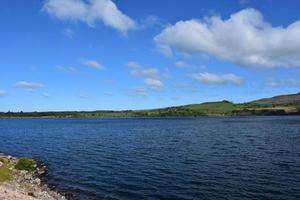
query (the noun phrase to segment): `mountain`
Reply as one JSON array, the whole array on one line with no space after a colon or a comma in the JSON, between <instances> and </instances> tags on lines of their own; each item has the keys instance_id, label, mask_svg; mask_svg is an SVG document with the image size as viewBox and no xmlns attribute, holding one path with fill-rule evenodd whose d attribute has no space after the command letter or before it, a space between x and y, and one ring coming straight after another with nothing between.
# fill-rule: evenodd
<instances>
[{"instance_id":1,"label":"mountain","mask_svg":"<svg viewBox=\"0 0 300 200\"><path fill-rule=\"evenodd\" d=\"M257 100L250 103L263 104L293 104L300 105L300 93L296 93L298 94L293 94L285 95L275 96L270 98L266 98L258 100Z\"/></svg>"},{"instance_id":2,"label":"mountain","mask_svg":"<svg viewBox=\"0 0 300 200\"><path fill-rule=\"evenodd\" d=\"M265 115L300 115L300 93L294 94L284 95L261 99L246 103L236 104L226 100L215 102L209 102L198 104L194 104L179 106L156 109L140 110L112 111L76 111L54 112L0 112L0 117L42 117L65 118L88 118L111 117L161 117L184 116L232 116Z\"/></svg>"},{"instance_id":3,"label":"mountain","mask_svg":"<svg viewBox=\"0 0 300 200\"><path fill-rule=\"evenodd\" d=\"M198 104L185 105L181 106L158 109L149 110L139 113L148 116L216 116L249 115L289 115L300 114L300 93L295 94L284 95L252 101L247 103L236 104L225 100L217 102L209 102Z\"/></svg>"}]
</instances>

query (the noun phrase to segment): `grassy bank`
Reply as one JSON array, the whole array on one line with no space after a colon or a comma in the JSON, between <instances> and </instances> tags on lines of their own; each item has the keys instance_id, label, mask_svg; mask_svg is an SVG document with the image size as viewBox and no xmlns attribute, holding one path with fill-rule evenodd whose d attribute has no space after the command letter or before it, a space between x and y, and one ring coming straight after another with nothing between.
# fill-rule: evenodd
<instances>
[{"instance_id":1,"label":"grassy bank","mask_svg":"<svg viewBox=\"0 0 300 200\"><path fill-rule=\"evenodd\" d=\"M0 156L0 182L4 182L9 181L13 178L13 171L14 169L19 170L31 171L34 170L36 164L34 160L24 157L23 157L19 159L15 162L6 157L2 156L1 158Z\"/></svg>"},{"instance_id":2,"label":"grassy bank","mask_svg":"<svg viewBox=\"0 0 300 200\"><path fill-rule=\"evenodd\" d=\"M2 157L4 158L0 158L0 183L3 182L8 181L12 179L12 171L13 165L9 160L9 159Z\"/></svg>"}]
</instances>

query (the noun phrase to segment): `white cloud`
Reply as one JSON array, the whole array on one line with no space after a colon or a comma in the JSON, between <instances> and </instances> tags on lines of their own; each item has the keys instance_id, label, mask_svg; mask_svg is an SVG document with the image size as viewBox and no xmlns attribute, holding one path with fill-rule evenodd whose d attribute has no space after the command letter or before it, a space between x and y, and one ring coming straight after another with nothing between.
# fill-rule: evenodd
<instances>
[{"instance_id":1,"label":"white cloud","mask_svg":"<svg viewBox=\"0 0 300 200\"><path fill-rule=\"evenodd\" d=\"M78 71L73 67L68 67L62 66L58 65L60 66L56 66L56 69L59 71L66 73L75 73Z\"/></svg>"},{"instance_id":2,"label":"white cloud","mask_svg":"<svg viewBox=\"0 0 300 200\"><path fill-rule=\"evenodd\" d=\"M130 71L130 74L134 76L149 77L157 77L159 75L159 71L155 68L146 68L142 69L134 69Z\"/></svg>"},{"instance_id":3,"label":"white cloud","mask_svg":"<svg viewBox=\"0 0 300 200\"><path fill-rule=\"evenodd\" d=\"M127 66L131 68L140 68L141 66L141 65L133 61L131 61L127 63Z\"/></svg>"},{"instance_id":4,"label":"white cloud","mask_svg":"<svg viewBox=\"0 0 300 200\"><path fill-rule=\"evenodd\" d=\"M127 65L130 69L130 75L134 76L141 77L143 78L147 87L151 89L156 90L161 89L164 85L162 81L161 80L161 75L160 71L156 68L150 67L144 67L138 63L131 61L132 62L128 62ZM165 79L171 76L167 73L166 73L162 75Z\"/></svg>"},{"instance_id":5,"label":"white cloud","mask_svg":"<svg viewBox=\"0 0 300 200\"><path fill-rule=\"evenodd\" d=\"M157 28L155 27L160 28L165 27L167 23L163 20L157 16L153 15L147 15L146 17L140 20L139 19L139 23L138 27L141 29L152 28Z\"/></svg>"},{"instance_id":6,"label":"white cloud","mask_svg":"<svg viewBox=\"0 0 300 200\"><path fill-rule=\"evenodd\" d=\"M2 97L6 95L8 93L6 91L2 90L0 90L0 97Z\"/></svg>"},{"instance_id":7,"label":"white cloud","mask_svg":"<svg viewBox=\"0 0 300 200\"><path fill-rule=\"evenodd\" d=\"M181 68L191 67L189 66L191 65L183 61L177 61L174 63L176 67Z\"/></svg>"},{"instance_id":8,"label":"white cloud","mask_svg":"<svg viewBox=\"0 0 300 200\"><path fill-rule=\"evenodd\" d=\"M44 95L42 96L47 98L50 97L50 94L45 92L46 93L41 94Z\"/></svg>"},{"instance_id":9,"label":"white cloud","mask_svg":"<svg viewBox=\"0 0 300 200\"><path fill-rule=\"evenodd\" d=\"M166 27L163 31L154 38L154 40L161 52L169 56L176 52L187 54L205 54L229 61L242 66L259 67L266 68L300 66L300 21L295 22L286 27L274 27L265 21L261 13L254 9L245 9L231 15L229 19L224 20L217 16L208 17L201 20L196 20L178 21L175 25Z\"/></svg>"},{"instance_id":10,"label":"white cloud","mask_svg":"<svg viewBox=\"0 0 300 200\"><path fill-rule=\"evenodd\" d=\"M127 65L130 69L130 75L141 77L150 78L159 77L159 75L160 73L158 69L151 67L143 67L139 64L135 62L128 62Z\"/></svg>"},{"instance_id":11,"label":"white cloud","mask_svg":"<svg viewBox=\"0 0 300 200\"><path fill-rule=\"evenodd\" d=\"M94 60L83 60L82 63L83 65L99 70L103 70L104 68L104 66L98 62Z\"/></svg>"},{"instance_id":12,"label":"white cloud","mask_svg":"<svg viewBox=\"0 0 300 200\"><path fill-rule=\"evenodd\" d=\"M202 70L208 68L204 65L195 65L182 61L177 61L174 63L176 67L181 68L187 68L196 69L200 69Z\"/></svg>"},{"instance_id":13,"label":"white cloud","mask_svg":"<svg viewBox=\"0 0 300 200\"><path fill-rule=\"evenodd\" d=\"M42 10L52 16L57 18L61 20L70 21L81 21L86 23L90 26L95 26L97 21L101 21L107 26L114 28L124 34L126 34L128 30L135 28L136 22L132 19L126 15L121 12L117 7L115 3L110 0L91 0L87 1L81 0L46 0L43 4Z\"/></svg>"},{"instance_id":14,"label":"white cloud","mask_svg":"<svg viewBox=\"0 0 300 200\"><path fill-rule=\"evenodd\" d=\"M233 84L238 85L242 84L243 80L240 77L233 74L221 74L221 75L209 73L199 73L197 74L192 74L191 77L195 80L200 82L204 84L212 85L229 84Z\"/></svg>"},{"instance_id":15,"label":"white cloud","mask_svg":"<svg viewBox=\"0 0 300 200\"><path fill-rule=\"evenodd\" d=\"M155 42L157 43L157 47L160 52L167 57L171 57L173 56L173 52L171 48L171 46L170 48L167 44L163 44L164 42L158 40L158 37L155 37ZM160 43L162 44L159 44Z\"/></svg>"},{"instance_id":16,"label":"white cloud","mask_svg":"<svg viewBox=\"0 0 300 200\"><path fill-rule=\"evenodd\" d=\"M157 90L162 88L164 85L161 80L150 78L146 78L145 81L146 85L151 89Z\"/></svg>"},{"instance_id":17,"label":"white cloud","mask_svg":"<svg viewBox=\"0 0 300 200\"><path fill-rule=\"evenodd\" d=\"M270 78L266 80L266 84L267 86L276 88L277 87L299 87L300 85L300 80L292 78L284 79L280 79Z\"/></svg>"},{"instance_id":18,"label":"white cloud","mask_svg":"<svg viewBox=\"0 0 300 200\"><path fill-rule=\"evenodd\" d=\"M19 82L16 82L15 86L20 88L31 89L31 90L34 89L40 88L44 86L43 84L34 82L21 81L17 81Z\"/></svg>"}]
</instances>

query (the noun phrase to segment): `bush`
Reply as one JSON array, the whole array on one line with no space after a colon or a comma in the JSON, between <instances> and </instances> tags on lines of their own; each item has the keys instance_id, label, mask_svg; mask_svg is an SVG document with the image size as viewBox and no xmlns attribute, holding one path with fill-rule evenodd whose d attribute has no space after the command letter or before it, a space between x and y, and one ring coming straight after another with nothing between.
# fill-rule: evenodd
<instances>
[{"instance_id":1,"label":"bush","mask_svg":"<svg viewBox=\"0 0 300 200\"><path fill-rule=\"evenodd\" d=\"M33 170L36 163L34 160L24 157L23 157L21 158L17 161L17 162L15 166L15 169L20 170L32 171Z\"/></svg>"}]
</instances>

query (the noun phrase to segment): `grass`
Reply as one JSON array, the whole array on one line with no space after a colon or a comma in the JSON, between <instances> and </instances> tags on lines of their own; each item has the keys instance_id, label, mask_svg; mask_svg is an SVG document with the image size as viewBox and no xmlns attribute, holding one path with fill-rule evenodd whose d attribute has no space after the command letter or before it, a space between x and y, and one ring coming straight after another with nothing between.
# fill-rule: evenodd
<instances>
[{"instance_id":1,"label":"grass","mask_svg":"<svg viewBox=\"0 0 300 200\"><path fill-rule=\"evenodd\" d=\"M9 160L4 158L0 158L0 160L3 164L0 168L0 182L3 182L8 181L12 179L12 176L10 168L12 167L12 165L9 161Z\"/></svg>"},{"instance_id":2,"label":"grass","mask_svg":"<svg viewBox=\"0 0 300 200\"><path fill-rule=\"evenodd\" d=\"M30 171L34 170L34 165L37 163L33 160L25 157L21 157L17 162L15 166L15 169L19 170L23 170Z\"/></svg>"},{"instance_id":3,"label":"grass","mask_svg":"<svg viewBox=\"0 0 300 200\"><path fill-rule=\"evenodd\" d=\"M291 101L290 103L279 104L273 103L265 103L265 101L255 101L247 103L240 103L236 104L229 101L223 100L224 101L210 102L198 104L194 104L179 106L169 107L154 109L136 110L114 111L103 111L63 112L14 112L0 113L0 117L43 117L66 118L72 117L77 118L90 118L113 117L162 117L185 116L231 116L233 115L237 116L242 115L291 115L300 114L300 103L295 102Z\"/></svg>"},{"instance_id":4,"label":"grass","mask_svg":"<svg viewBox=\"0 0 300 200\"><path fill-rule=\"evenodd\" d=\"M3 182L10 181L13 177L11 168L12 169L13 167L18 170L23 170L30 171L34 170L35 164L37 163L33 160L25 157L20 158L17 162L15 166L10 161L10 160L4 157L0 157L0 162L4 164L0 167L0 183Z\"/></svg>"},{"instance_id":5,"label":"grass","mask_svg":"<svg viewBox=\"0 0 300 200\"><path fill-rule=\"evenodd\" d=\"M239 107L238 105L228 101L221 101L219 102L211 102L199 104L189 105L184 107L184 108L205 113L209 115L210 114L222 114L226 115L227 114L231 114L231 112Z\"/></svg>"}]
</instances>

